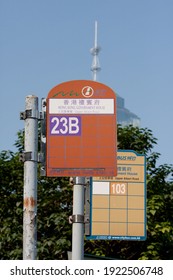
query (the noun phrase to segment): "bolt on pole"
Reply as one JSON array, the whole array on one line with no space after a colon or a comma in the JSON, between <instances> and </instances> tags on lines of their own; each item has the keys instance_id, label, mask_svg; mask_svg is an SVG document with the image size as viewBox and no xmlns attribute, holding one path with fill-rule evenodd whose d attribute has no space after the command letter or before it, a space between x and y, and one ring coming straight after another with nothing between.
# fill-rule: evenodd
<instances>
[{"instance_id":1,"label":"bolt on pole","mask_svg":"<svg viewBox=\"0 0 173 280\"><path fill-rule=\"evenodd\" d=\"M24 189L23 210L23 260L35 260L37 256L37 224L36 220L37 216L37 175L38 153L38 97L32 95L28 95L25 100L25 111L23 114L23 118L25 122L25 135L24 148L25 150L23 154L24 166Z\"/></svg>"}]
</instances>

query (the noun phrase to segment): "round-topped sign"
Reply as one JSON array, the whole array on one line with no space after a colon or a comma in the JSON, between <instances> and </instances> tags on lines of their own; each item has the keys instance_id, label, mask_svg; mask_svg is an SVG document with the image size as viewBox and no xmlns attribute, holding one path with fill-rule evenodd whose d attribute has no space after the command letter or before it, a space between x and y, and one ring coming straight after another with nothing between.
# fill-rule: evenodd
<instances>
[{"instance_id":1,"label":"round-topped sign","mask_svg":"<svg viewBox=\"0 0 173 280\"><path fill-rule=\"evenodd\" d=\"M116 176L117 169L116 166L117 139L116 125L116 96L113 90L107 86L98 82L86 80L76 80L65 82L54 87L49 93L47 97L47 108L46 112L47 120L46 161L46 175L51 177L66 176Z\"/></svg>"}]
</instances>

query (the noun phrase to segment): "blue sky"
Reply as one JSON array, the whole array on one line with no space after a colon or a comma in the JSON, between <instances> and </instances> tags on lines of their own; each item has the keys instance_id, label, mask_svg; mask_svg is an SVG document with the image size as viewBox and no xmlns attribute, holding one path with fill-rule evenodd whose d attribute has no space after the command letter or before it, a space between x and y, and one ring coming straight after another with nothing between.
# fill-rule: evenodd
<instances>
[{"instance_id":1,"label":"blue sky","mask_svg":"<svg viewBox=\"0 0 173 280\"><path fill-rule=\"evenodd\" d=\"M40 102L42 97L46 97L52 87L65 81L81 79L92 80L92 74L90 70L92 59L89 51L94 43L94 21L98 20L98 42L102 49L99 55L101 70L98 80L114 89L117 93L125 99L125 106L141 118L141 127L146 127L152 130L154 135L158 140L158 144L154 150L161 153L160 163L172 163L173 151L172 147L173 131L172 127L173 115L172 105L173 99L173 0L63 0L0 0L0 88L1 106L0 129L1 133L0 150L15 150L14 143L17 138L17 130L24 128L24 122L19 119L20 112L24 110L26 96L32 94L38 95Z\"/></svg>"}]
</instances>

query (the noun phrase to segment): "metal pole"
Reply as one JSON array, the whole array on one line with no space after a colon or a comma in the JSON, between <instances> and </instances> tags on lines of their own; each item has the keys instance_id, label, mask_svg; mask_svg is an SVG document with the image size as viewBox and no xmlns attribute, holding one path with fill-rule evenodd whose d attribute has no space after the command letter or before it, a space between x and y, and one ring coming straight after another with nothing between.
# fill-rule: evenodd
<instances>
[{"instance_id":1,"label":"metal pole","mask_svg":"<svg viewBox=\"0 0 173 280\"><path fill-rule=\"evenodd\" d=\"M75 180L73 188L73 203L72 228L72 260L83 260L84 258L84 191L85 177L76 177Z\"/></svg>"},{"instance_id":2,"label":"metal pole","mask_svg":"<svg viewBox=\"0 0 173 280\"><path fill-rule=\"evenodd\" d=\"M36 222L37 212L37 173L38 151L38 97L32 95L26 96L25 105L25 111L23 114L23 118L25 121L25 144L24 142L25 150L23 155L24 165L24 191L23 212L23 260L35 260L37 255L36 243L37 241L37 226Z\"/></svg>"}]
</instances>

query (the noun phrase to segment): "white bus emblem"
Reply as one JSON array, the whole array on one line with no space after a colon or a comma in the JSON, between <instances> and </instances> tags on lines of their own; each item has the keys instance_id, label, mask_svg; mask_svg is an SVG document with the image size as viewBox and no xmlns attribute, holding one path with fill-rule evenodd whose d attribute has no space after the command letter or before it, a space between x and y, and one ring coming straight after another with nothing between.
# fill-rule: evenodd
<instances>
[{"instance_id":1,"label":"white bus emblem","mask_svg":"<svg viewBox=\"0 0 173 280\"><path fill-rule=\"evenodd\" d=\"M87 98L91 97L94 93L93 87L92 89L90 86L85 86L82 90L82 95Z\"/></svg>"}]
</instances>

